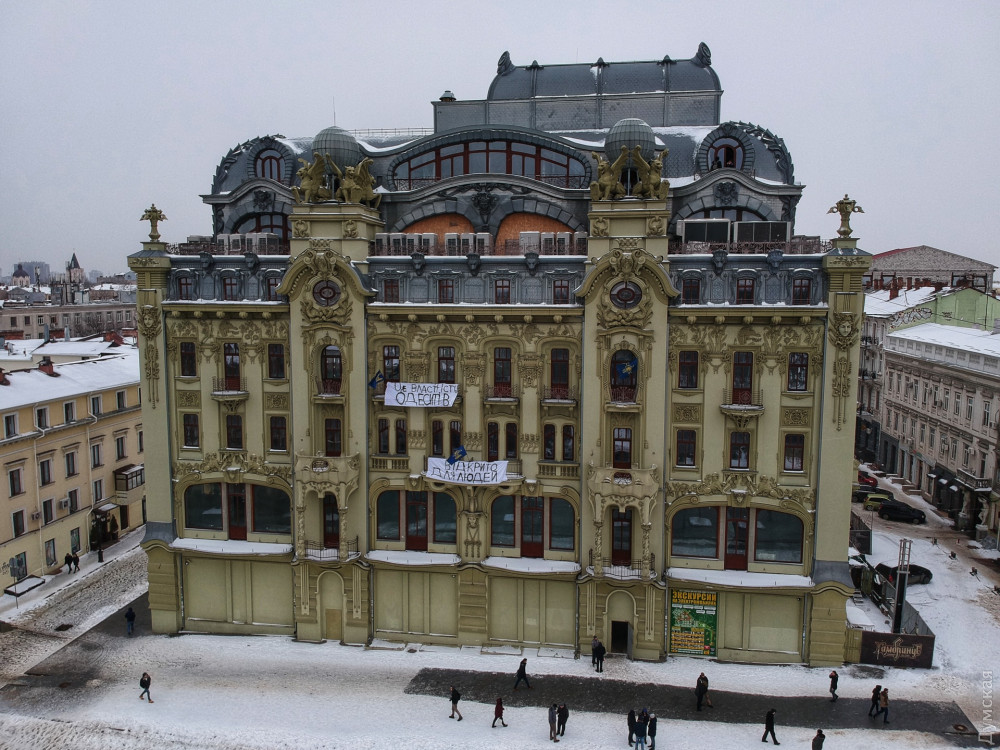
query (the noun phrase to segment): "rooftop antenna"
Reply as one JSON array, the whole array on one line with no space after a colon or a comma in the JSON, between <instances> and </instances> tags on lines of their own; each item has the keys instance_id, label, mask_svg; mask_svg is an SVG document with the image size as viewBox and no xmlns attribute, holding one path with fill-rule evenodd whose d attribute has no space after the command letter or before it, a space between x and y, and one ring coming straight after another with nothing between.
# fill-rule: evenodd
<instances>
[{"instance_id":1,"label":"rooftop antenna","mask_svg":"<svg viewBox=\"0 0 1000 750\"><path fill-rule=\"evenodd\" d=\"M337 122L336 114L335 95L333 98L332 96L333 106L333 123L335 127Z\"/></svg>"}]
</instances>

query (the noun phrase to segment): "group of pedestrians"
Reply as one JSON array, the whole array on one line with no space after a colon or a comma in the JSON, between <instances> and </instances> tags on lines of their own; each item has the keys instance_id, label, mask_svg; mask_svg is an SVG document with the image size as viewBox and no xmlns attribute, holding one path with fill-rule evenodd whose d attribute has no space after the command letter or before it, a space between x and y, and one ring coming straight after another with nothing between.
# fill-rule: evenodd
<instances>
[{"instance_id":1,"label":"group of pedestrians","mask_svg":"<svg viewBox=\"0 0 1000 750\"><path fill-rule=\"evenodd\" d=\"M548 716L550 735L549 739L555 742L560 742L559 737L565 735L565 728L569 713L568 709L565 703L557 704L553 702L548 711Z\"/></svg>"},{"instance_id":2,"label":"group of pedestrians","mask_svg":"<svg viewBox=\"0 0 1000 750\"><path fill-rule=\"evenodd\" d=\"M884 715L883 723L889 723L888 713L889 711L889 702L888 689L884 688L880 685L876 685L871 694L871 705L868 713L869 717L877 719L879 715Z\"/></svg>"},{"instance_id":3,"label":"group of pedestrians","mask_svg":"<svg viewBox=\"0 0 1000 750\"><path fill-rule=\"evenodd\" d=\"M649 739L649 750L654 750L657 727L657 721L655 713L650 713L645 707L637 714L634 708L630 710L627 716L628 730L628 744L637 748L646 748L646 739Z\"/></svg>"},{"instance_id":4,"label":"group of pedestrians","mask_svg":"<svg viewBox=\"0 0 1000 750\"><path fill-rule=\"evenodd\" d=\"M67 568L66 573L79 572L79 564L80 560L78 554L75 550L71 552L67 552L64 558L64 563Z\"/></svg>"}]
</instances>

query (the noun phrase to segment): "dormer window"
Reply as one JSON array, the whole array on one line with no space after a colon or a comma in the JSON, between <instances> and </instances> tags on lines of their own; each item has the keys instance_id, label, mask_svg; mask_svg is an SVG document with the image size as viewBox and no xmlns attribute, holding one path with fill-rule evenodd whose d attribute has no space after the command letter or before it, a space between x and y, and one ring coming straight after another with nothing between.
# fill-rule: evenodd
<instances>
[{"instance_id":1,"label":"dormer window","mask_svg":"<svg viewBox=\"0 0 1000 750\"><path fill-rule=\"evenodd\" d=\"M255 173L258 178L272 180L278 182L282 182L282 170L283 162L281 154L277 150L271 149L267 149L260 152L255 159Z\"/></svg>"},{"instance_id":2,"label":"dormer window","mask_svg":"<svg viewBox=\"0 0 1000 750\"><path fill-rule=\"evenodd\" d=\"M723 168L742 169L744 157L743 145L736 139L729 137L716 139L708 151L709 168L713 170Z\"/></svg>"}]
</instances>

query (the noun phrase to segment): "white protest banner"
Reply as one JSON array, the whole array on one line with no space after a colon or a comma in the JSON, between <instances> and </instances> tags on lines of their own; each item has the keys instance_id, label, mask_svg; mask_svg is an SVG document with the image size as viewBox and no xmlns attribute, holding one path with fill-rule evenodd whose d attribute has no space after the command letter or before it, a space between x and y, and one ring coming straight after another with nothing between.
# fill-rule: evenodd
<instances>
[{"instance_id":1,"label":"white protest banner","mask_svg":"<svg viewBox=\"0 0 1000 750\"><path fill-rule=\"evenodd\" d=\"M385 405L420 407L449 407L453 405L458 393L458 384L440 383L415 383L385 382Z\"/></svg>"},{"instance_id":2,"label":"white protest banner","mask_svg":"<svg viewBox=\"0 0 1000 750\"><path fill-rule=\"evenodd\" d=\"M474 485L494 485L503 483L507 481L507 461L486 462L482 461L460 461L450 464L446 459L436 458L427 458L428 464L426 475L431 480L455 484Z\"/></svg>"}]
</instances>

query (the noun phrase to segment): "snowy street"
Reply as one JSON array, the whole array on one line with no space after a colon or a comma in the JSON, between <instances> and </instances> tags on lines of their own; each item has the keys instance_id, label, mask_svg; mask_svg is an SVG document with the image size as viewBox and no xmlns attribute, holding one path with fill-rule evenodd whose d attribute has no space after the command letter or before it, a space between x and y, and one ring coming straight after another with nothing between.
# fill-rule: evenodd
<instances>
[{"instance_id":1,"label":"snowy street","mask_svg":"<svg viewBox=\"0 0 1000 750\"><path fill-rule=\"evenodd\" d=\"M157 636L148 633L148 618L140 606L136 636L126 638L123 608L145 592L145 554L138 548L141 531L125 538L102 565L88 553L79 574L59 576L15 603L3 596L0 617L18 628L0 635L3 689L0 693L0 746L6 750L71 747L77 750L280 748L442 748L542 747L549 744L545 704L565 700L571 712L564 741L584 749L625 744L624 707L632 700L658 714L658 740L669 748L759 747L764 702L777 706L777 735L781 743L804 748L820 726L828 736L825 748L936 748L980 746L974 735L958 736L948 725L916 732L913 728L956 715L953 700L971 721L979 721L983 710L983 671L997 668L983 658L984 646L997 643L999 600L985 576L972 577L965 554L951 561L949 542L914 541L914 560L934 569L933 583L911 588L911 599L938 635L934 669L909 671L856 665L840 668L840 702L828 703L828 670L793 666L751 666L680 657L656 664L609 658L602 676L593 673L589 659L552 649L525 649L534 690L511 691L520 649L483 650L376 643L373 649L301 643L283 637ZM866 719L867 700L875 681L889 688L894 701L889 726ZM892 559L900 533L914 537L910 527L877 521L874 560ZM702 669L709 676L716 708L695 713L692 686ZM460 681L462 723L449 719L446 686L441 681ZM490 729L496 696L504 697L508 728ZM136 701L142 671L151 672L153 704ZM910 701L941 701L934 708Z\"/></svg>"}]
</instances>

